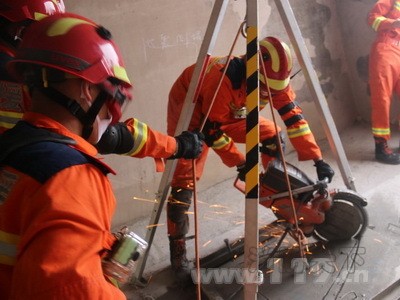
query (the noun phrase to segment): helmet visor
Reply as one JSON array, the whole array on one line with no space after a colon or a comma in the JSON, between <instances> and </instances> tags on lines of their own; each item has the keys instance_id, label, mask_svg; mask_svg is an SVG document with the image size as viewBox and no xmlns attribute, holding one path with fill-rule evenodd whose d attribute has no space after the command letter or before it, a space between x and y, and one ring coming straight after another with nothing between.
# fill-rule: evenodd
<instances>
[{"instance_id":1,"label":"helmet visor","mask_svg":"<svg viewBox=\"0 0 400 300\"><path fill-rule=\"evenodd\" d=\"M111 83L117 80L113 78L109 78L111 79L106 81L100 85L102 89L108 96L106 100L106 104L112 119L111 122L112 125L118 123L122 116L122 114L126 108L128 103L132 100L132 96L128 90L128 89L117 83Z\"/></svg>"}]
</instances>

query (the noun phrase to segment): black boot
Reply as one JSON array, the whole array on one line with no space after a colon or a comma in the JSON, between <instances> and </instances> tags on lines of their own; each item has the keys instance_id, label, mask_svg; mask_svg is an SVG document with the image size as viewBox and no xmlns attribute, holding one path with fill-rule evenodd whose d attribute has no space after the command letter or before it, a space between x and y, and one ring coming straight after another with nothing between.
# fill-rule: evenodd
<instances>
[{"instance_id":1,"label":"black boot","mask_svg":"<svg viewBox=\"0 0 400 300\"><path fill-rule=\"evenodd\" d=\"M185 238L169 238L170 246L170 255L171 267L178 284L186 286L193 282L191 276L191 264L186 256L186 242Z\"/></svg>"},{"instance_id":2,"label":"black boot","mask_svg":"<svg viewBox=\"0 0 400 300\"><path fill-rule=\"evenodd\" d=\"M395 165L400 164L400 155L397 153L393 152L393 150L389 148L389 147L386 140L382 138L376 138L375 136L375 159L383 163Z\"/></svg>"}]
</instances>

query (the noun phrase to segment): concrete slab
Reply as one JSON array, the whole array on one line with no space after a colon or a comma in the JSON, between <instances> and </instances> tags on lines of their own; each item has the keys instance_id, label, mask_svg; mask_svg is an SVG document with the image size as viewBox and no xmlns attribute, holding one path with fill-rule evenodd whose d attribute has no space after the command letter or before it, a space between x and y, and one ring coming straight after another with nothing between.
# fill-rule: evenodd
<instances>
[{"instance_id":1,"label":"concrete slab","mask_svg":"<svg viewBox=\"0 0 400 300\"><path fill-rule=\"evenodd\" d=\"M391 240L384 237L372 230L368 229L360 241L354 240L327 245L320 244L312 249L312 254L308 255L308 267L300 260L298 251L289 251L265 261L260 260L261 268L265 275L264 285L259 286L258 299L298 299L299 295L304 299L371 299L385 292L388 287L399 283L400 277L400 259L398 255L400 249ZM204 290L210 290L212 295L209 299L243 299L243 285L236 282L223 282L215 283L202 286ZM233 263L226 264L220 267L219 274L223 271L237 271L241 266L242 260L238 260ZM217 279L231 280L232 278L221 276ZM241 276L236 276L236 280Z\"/></svg>"},{"instance_id":2,"label":"concrete slab","mask_svg":"<svg viewBox=\"0 0 400 300\"><path fill-rule=\"evenodd\" d=\"M314 282L322 279L322 271L306 274L304 283L294 282L304 277L296 275L290 267L292 253L287 253L282 263L282 283L270 283L271 279L278 280L279 276L267 273L265 279L267 284L260 286L258 299L298 299L400 299L400 273L399 261L400 233L400 166L385 165L374 161L373 142L369 125L360 123L348 129L341 137L355 181L357 191L368 200L367 210L370 218L369 227L360 243L357 255L349 251L355 247L352 243L313 250L314 261L319 262L327 261L328 267L335 262L335 269L325 283ZM204 258L222 248L226 249L225 238L231 243L243 237L244 229L244 195L232 187L234 178L218 183L213 187L199 194L200 256ZM165 222L165 215L163 213L144 275L151 280L146 287L126 286L123 289L128 299L195 299L195 289L181 290L175 286L169 268L169 253ZM330 186L337 188L346 188L340 174L327 142L320 142L325 158L334 168L337 174ZM311 162L298 162L295 153L291 153L285 158L291 163L297 166L312 178L316 177L315 169ZM354 258L358 273L348 274L348 282L341 288L335 277L340 279L348 264L349 258ZM259 222L260 228L275 221L275 217L269 210L261 208ZM139 220L128 226L143 237L148 220ZM219 284L218 293L211 289L201 298L218 299L223 286ZM238 288L237 299L242 299L241 286L233 284L226 287L229 291ZM189 240L188 245L189 258L194 259L194 242ZM391 143L395 149L400 133L394 129ZM356 280L368 280L368 282L355 283ZM322 291L329 292L324 298ZM240 262L240 256L234 263Z\"/></svg>"}]
</instances>

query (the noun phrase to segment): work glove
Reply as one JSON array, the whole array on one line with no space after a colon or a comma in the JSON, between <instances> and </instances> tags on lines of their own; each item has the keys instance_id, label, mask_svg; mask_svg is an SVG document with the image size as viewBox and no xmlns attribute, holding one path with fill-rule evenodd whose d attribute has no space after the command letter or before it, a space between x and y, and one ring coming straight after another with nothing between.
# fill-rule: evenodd
<instances>
[{"instance_id":1,"label":"work glove","mask_svg":"<svg viewBox=\"0 0 400 300\"><path fill-rule=\"evenodd\" d=\"M220 129L221 123L216 122L212 122L207 119L204 125L203 131L202 131L204 135L204 140L206 144L208 147L212 147L215 141L216 141L221 138L221 136L225 133Z\"/></svg>"},{"instance_id":2,"label":"work glove","mask_svg":"<svg viewBox=\"0 0 400 300\"><path fill-rule=\"evenodd\" d=\"M201 154L203 145L202 141L204 140L204 136L201 132L197 131L191 132L185 131L179 135L175 137L177 144L177 150L175 154L168 159L184 158L187 159L192 159L196 158Z\"/></svg>"},{"instance_id":3,"label":"work glove","mask_svg":"<svg viewBox=\"0 0 400 300\"><path fill-rule=\"evenodd\" d=\"M101 154L124 154L128 152L133 148L134 144L133 137L127 126L122 122L116 124L108 126L108 127L102 136L100 140L96 145L97 150Z\"/></svg>"},{"instance_id":4,"label":"work glove","mask_svg":"<svg viewBox=\"0 0 400 300\"><path fill-rule=\"evenodd\" d=\"M319 160L315 162L314 166L316 167L317 171L318 179L321 180L328 178L328 182L332 182L331 181L335 173L333 169L331 168L329 164L328 164L322 160Z\"/></svg>"},{"instance_id":5,"label":"work glove","mask_svg":"<svg viewBox=\"0 0 400 300\"><path fill-rule=\"evenodd\" d=\"M280 157L279 144L276 135L272 137L267 139L266 139L261 142L260 152L267 155L271 157ZM280 144L282 147L282 151L284 154L286 147L285 138L283 133L279 131Z\"/></svg>"},{"instance_id":6,"label":"work glove","mask_svg":"<svg viewBox=\"0 0 400 300\"><path fill-rule=\"evenodd\" d=\"M242 164L237 166L238 178L242 181L244 182L245 181L246 171L246 164L244 163Z\"/></svg>"}]
</instances>

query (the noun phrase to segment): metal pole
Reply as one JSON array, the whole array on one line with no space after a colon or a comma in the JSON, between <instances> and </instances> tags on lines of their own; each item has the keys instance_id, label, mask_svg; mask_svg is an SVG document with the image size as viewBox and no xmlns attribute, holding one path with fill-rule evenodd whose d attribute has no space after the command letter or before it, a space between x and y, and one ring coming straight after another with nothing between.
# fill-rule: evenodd
<instances>
[{"instance_id":1,"label":"metal pole","mask_svg":"<svg viewBox=\"0 0 400 300\"><path fill-rule=\"evenodd\" d=\"M246 120L246 184L245 221L244 266L243 270L245 282L244 283L244 300L251 300L257 299L258 285L258 266L259 262L258 253L259 234L258 225L259 183L259 83L259 57L258 53L259 49L258 36L258 0L247 0L247 38L246 81L247 79L246 102L247 113Z\"/></svg>"},{"instance_id":2,"label":"metal pole","mask_svg":"<svg viewBox=\"0 0 400 300\"><path fill-rule=\"evenodd\" d=\"M287 32L295 51L296 55L303 70L314 100L317 105L317 108L320 118L331 148L338 164L344 182L349 189L356 191L354 181L349 164L333 119L328 106L317 76L310 59L305 43L294 15L288 0L275 0L275 2Z\"/></svg>"},{"instance_id":3,"label":"metal pole","mask_svg":"<svg viewBox=\"0 0 400 300\"><path fill-rule=\"evenodd\" d=\"M195 107L196 101L195 96L197 91L200 79L207 65L213 49L227 8L228 0L216 0L214 5L203 41L201 46L196 64L180 116L175 133L176 136L188 128ZM155 203L145 238L148 244L147 249L143 257L139 262L132 283L137 283L137 280L141 280L157 227L169 190L171 181L177 164L176 160L168 160L160 182L158 191L156 195Z\"/></svg>"}]
</instances>

